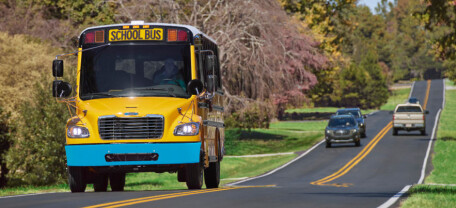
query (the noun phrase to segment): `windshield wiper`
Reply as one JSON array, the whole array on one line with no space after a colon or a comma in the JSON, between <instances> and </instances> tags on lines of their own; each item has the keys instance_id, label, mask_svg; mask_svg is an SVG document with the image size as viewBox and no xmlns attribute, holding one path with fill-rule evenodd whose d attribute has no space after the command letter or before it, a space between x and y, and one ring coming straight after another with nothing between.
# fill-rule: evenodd
<instances>
[{"instance_id":1,"label":"windshield wiper","mask_svg":"<svg viewBox=\"0 0 456 208\"><path fill-rule=\"evenodd\" d=\"M168 94L169 95L173 96L174 97L178 97L173 93L174 89L172 88L165 89L161 88L155 88L151 87L153 88L133 88L134 90L147 91L161 91L165 92L165 90Z\"/></svg>"},{"instance_id":2,"label":"windshield wiper","mask_svg":"<svg viewBox=\"0 0 456 208\"><path fill-rule=\"evenodd\" d=\"M99 97L116 97L116 96L106 92L100 92L96 93L90 93L84 96L85 97L91 96L90 97L91 100L92 98L93 100L94 96Z\"/></svg>"}]
</instances>

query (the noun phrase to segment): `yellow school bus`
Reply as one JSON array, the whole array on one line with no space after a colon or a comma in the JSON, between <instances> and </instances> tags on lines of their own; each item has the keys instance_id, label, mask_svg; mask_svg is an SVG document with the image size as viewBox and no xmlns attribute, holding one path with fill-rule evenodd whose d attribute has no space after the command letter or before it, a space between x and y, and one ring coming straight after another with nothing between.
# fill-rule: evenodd
<instances>
[{"instance_id":1,"label":"yellow school bus","mask_svg":"<svg viewBox=\"0 0 456 208\"><path fill-rule=\"evenodd\" d=\"M70 190L74 192L84 192L87 184L93 184L95 191L107 191L108 180L112 191L124 191L126 173L135 172L177 172L178 182L186 182L188 189L201 189L204 181L207 188L215 188L219 186L220 176L220 162L223 158L224 150L223 94L217 45L215 41L194 27L186 25L155 23L145 23L141 21L134 21L128 24L107 25L87 28L79 36L78 51L70 54L77 55L77 81L74 87L63 81L63 64L62 55L56 56L52 68L55 79L52 86L53 95L59 101L71 102L75 113L68 121L66 127L66 153Z\"/></svg>"}]
</instances>

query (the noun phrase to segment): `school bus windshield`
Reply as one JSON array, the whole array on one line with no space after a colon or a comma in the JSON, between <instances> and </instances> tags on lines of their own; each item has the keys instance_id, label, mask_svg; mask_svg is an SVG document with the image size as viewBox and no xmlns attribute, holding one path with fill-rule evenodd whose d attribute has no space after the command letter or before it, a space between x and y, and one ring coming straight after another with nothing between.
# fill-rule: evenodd
<instances>
[{"instance_id":1,"label":"school bus windshield","mask_svg":"<svg viewBox=\"0 0 456 208\"><path fill-rule=\"evenodd\" d=\"M190 49L189 45L160 45L116 44L82 52L81 69L80 98L84 100L113 97L168 97L189 98L190 96L186 89L186 84L191 80L190 59Z\"/></svg>"}]
</instances>

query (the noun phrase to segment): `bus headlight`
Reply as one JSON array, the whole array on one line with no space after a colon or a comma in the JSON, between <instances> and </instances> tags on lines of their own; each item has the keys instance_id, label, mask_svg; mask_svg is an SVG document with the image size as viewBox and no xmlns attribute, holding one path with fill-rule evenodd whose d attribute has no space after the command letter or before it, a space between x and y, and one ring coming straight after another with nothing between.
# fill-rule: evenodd
<instances>
[{"instance_id":1,"label":"bus headlight","mask_svg":"<svg viewBox=\"0 0 456 208\"><path fill-rule=\"evenodd\" d=\"M87 128L79 126L69 126L67 130L67 136L70 138L88 138L90 136L89 131Z\"/></svg>"},{"instance_id":2,"label":"bus headlight","mask_svg":"<svg viewBox=\"0 0 456 208\"><path fill-rule=\"evenodd\" d=\"M193 136L198 134L199 132L199 123L191 122L192 123L188 123L176 126L175 130L174 131L174 135L177 136Z\"/></svg>"}]
</instances>

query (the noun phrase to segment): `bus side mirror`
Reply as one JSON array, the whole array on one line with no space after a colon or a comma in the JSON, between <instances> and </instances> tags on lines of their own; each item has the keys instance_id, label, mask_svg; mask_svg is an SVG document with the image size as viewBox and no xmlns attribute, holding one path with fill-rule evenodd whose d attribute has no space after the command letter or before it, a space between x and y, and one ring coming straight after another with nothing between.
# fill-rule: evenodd
<instances>
[{"instance_id":1,"label":"bus side mirror","mask_svg":"<svg viewBox=\"0 0 456 208\"><path fill-rule=\"evenodd\" d=\"M207 87L210 92L212 92L216 91L217 81L217 76L215 75L209 75L207 81Z\"/></svg>"},{"instance_id":2,"label":"bus side mirror","mask_svg":"<svg viewBox=\"0 0 456 208\"><path fill-rule=\"evenodd\" d=\"M56 77L63 77L63 60L53 60L53 64L52 68L53 76Z\"/></svg>"},{"instance_id":3,"label":"bus side mirror","mask_svg":"<svg viewBox=\"0 0 456 208\"><path fill-rule=\"evenodd\" d=\"M187 84L187 88L188 92L192 95L200 95L202 92L204 87L202 82L201 81L197 79L193 79Z\"/></svg>"},{"instance_id":4,"label":"bus side mirror","mask_svg":"<svg viewBox=\"0 0 456 208\"><path fill-rule=\"evenodd\" d=\"M207 55L206 58L206 70L208 70L212 71L215 66L215 55Z\"/></svg>"},{"instance_id":5,"label":"bus side mirror","mask_svg":"<svg viewBox=\"0 0 456 208\"><path fill-rule=\"evenodd\" d=\"M53 94L53 97L60 98L67 97L71 95L72 89L71 85L69 83L61 81L62 80L56 80L54 81L53 82L52 90Z\"/></svg>"},{"instance_id":6,"label":"bus side mirror","mask_svg":"<svg viewBox=\"0 0 456 208\"><path fill-rule=\"evenodd\" d=\"M216 81L215 66L216 55L207 55L206 58L206 69L208 72L207 87L208 91L212 92L216 91L216 85L217 87Z\"/></svg>"}]
</instances>

